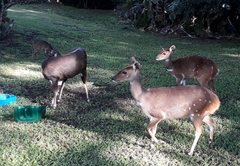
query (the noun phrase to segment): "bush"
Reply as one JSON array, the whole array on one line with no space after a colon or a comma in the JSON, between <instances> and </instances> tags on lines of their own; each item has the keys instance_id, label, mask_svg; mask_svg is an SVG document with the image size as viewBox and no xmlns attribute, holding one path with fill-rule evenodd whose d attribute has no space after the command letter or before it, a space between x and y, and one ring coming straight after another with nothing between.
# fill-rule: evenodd
<instances>
[{"instance_id":1,"label":"bush","mask_svg":"<svg viewBox=\"0 0 240 166\"><path fill-rule=\"evenodd\" d=\"M171 33L176 31L179 29L186 33L197 36L203 36L224 35L239 35L240 31L239 32L240 24L239 18L240 10L240 0L201 0L197 1L179 0L128 0L126 4L128 10L125 13L125 18L130 19L135 26L140 26L144 28L144 30L152 30L157 32L159 31L167 33Z\"/></svg>"}]
</instances>

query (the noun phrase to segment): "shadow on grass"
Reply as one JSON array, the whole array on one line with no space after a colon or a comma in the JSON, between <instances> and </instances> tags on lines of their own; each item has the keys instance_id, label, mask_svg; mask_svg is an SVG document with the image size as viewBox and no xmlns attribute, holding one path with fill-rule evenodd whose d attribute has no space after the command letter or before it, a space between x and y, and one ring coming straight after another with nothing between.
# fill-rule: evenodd
<instances>
[{"instance_id":1,"label":"shadow on grass","mask_svg":"<svg viewBox=\"0 0 240 166\"><path fill-rule=\"evenodd\" d=\"M107 140L122 141L122 134L127 134L125 135L133 134L137 137L143 137L145 134L145 128L144 123L149 121L146 117L142 116L141 108L133 106L129 99L131 96L129 90L129 85L113 85L109 83L103 86L96 87L92 89L89 89L91 100L90 104L86 102L85 91L81 83L76 89L66 88L64 90L64 95L62 100L58 105L56 110L48 109L52 113L48 113L46 117L47 119L75 127L76 128L97 133ZM52 97L52 92L48 82L46 80L37 82L33 81L19 80L16 76L16 78L11 77L9 82L1 82L1 87L6 88L6 93L10 92L17 95L28 99L34 103L38 103L42 105L49 105ZM215 133L215 142L210 146L214 149L210 150L216 157L222 157L222 155L214 151L219 151L231 153L235 155L239 155L239 133L237 130L239 126L233 126L236 130L232 130L223 134ZM74 147L68 151L64 158L70 158L71 154L76 153L77 156L82 156L82 160L77 158L75 162L85 163L89 162L93 164L97 162L104 164L109 164L109 163L122 165L126 163L107 161L101 158L101 153L102 151L101 146L89 145L78 152ZM160 123L158 126L158 132L172 132L173 135L180 135L187 138L186 134L174 131L177 126L164 123ZM188 163L198 162L200 163L203 161L195 161L195 159L189 160L189 157L170 149L170 157L175 157L181 161ZM202 135L196 148L196 153L198 153L197 149L201 147L201 143L206 142ZM56 162L71 163L72 159L64 160L58 157ZM228 116L228 118L232 124L238 123L237 119ZM10 119L9 115L4 115L2 120L8 120ZM233 108L236 112L239 108L235 106ZM19 82L20 89L15 88ZM78 81L81 82L80 78L76 75ZM209 133L207 129L206 133L208 138ZM189 138L189 139L192 144L193 138ZM167 137L162 138L167 141ZM94 160L90 161L93 156ZM97 86L99 82L95 82ZM111 81L109 77L109 82Z\"/></svg>"},{"instance_id":2,"label":"shadow on grass","mask_svg":"<svg viewBox=\"0 0 240 166\"><path fill-rule=\"evenodd\" d=\"M92 144L88 144L80 147L73 147L63 154L61 153L56 153L55 155L61 157L56 157L56 160L52 161L52 163L47 162L43 162L44 165L72 165L70 166L79 165L93 165L97 166L112 165L128 165L128 163L123 161L111 160L112 159L106 160L106 157L102 153L104 150L104 146ZM116 156L118 155L117 153Z\"/></svg>"}]
</instances>

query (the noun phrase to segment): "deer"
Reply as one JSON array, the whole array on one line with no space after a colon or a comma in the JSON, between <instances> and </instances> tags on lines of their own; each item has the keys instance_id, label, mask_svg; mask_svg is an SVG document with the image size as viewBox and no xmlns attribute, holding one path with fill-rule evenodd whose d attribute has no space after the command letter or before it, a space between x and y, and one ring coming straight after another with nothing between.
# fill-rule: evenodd
<instances>
[{"instance_id":1,"label":"deer","mask_svg":"<svg viewBox=\"0 0 240 166\"><path fill-rule=\"evenodd\" d=\"M55 57L50 57L42 62L42 73L45 79L50 81L52 87L53 95L51 106L55 109L57 105L57 102L59 102L61 98L63 89L64 89L65 83L68 79L73 77L79 74L81 74L81 78L83 82L85 89L87 100L89 103L89 98L87 85L86 81L87 75L87 69L86 71L87 65L87 55L85 50L81 48L77 48L72 50L64 55Z\"/></svg>"},{"instance_id":2,"label":"deer","mask_svg":"<svg viewBox=\"0 0 240 166\"><path fill-rule=\"evenodd\" d=\"M168 87L150 88L147 89L142 86L140 75L140 63L136 61L135 57L131 57L130 61L131 65L124 68L115 75L112 79L113 82L122 82L126 81L130 82L130 91L133 97L141 108L143 112L150 120L146 128L147 133L150 135L152 141L158 143L165 143L161 140L158 140L155 136L157 129L158 123L164 120L169 120L180 119L190 117L191 120L195 129L195 137L192 145L190 150L188 154L192 155L196 145L202 133L202 122L206 123L210 129L210 144L213 140L214 128L214 122L210 115L215 113L219 109L220 105L220 101L217 95L210 90L202 86L195 85L181 86Z\"/></svg>"},{"instance_id":3,"label":"deer","mask_svg":"<svg viewBox=\"0 0 240 166\"><path fill-rule=\"evenodd\" d=\"M53 49L49 52L51 53L49 54L44 55L47 57L45 58L54 57L61 56L61 53L55 49Z\"/></svg>"},{"instance_id":4,"label":"deer","mask_svg":"<svg viewBox=\"0 0 240 166\"><path fill-rule=\"evenodd\" d=\"M173 45L168 49L163 48L161 53L156 56L156 61L165 60L165 64L167 69L170 73L172 76L176 78L176 85L179 86L185 86L186 84L185 78L186 79L197 79L201 86L203 86L211 90L216 93L216 90L214 84L214 79L215 77L219 72L220 71L217 65L211 60L203 56L200 56L196 55L179 58L173 61L171 55L173 51L177 48Z\"/></svg>"},{"instance_id":5,"label":"deer","mask_svg":"<svg viewBox=\"0 0 240 166\"><path fill-rule=\"evenodd\" d=\"M53 49L53 47L47 42L43 40L36 40L33 42L33 46L32 59L33 61L33 57L36 56L37 53L43 50L45 53L46 58L53 56L55 57L58 56L62 55L57 51L58 50Z\"/></svg>"}]
</instances>

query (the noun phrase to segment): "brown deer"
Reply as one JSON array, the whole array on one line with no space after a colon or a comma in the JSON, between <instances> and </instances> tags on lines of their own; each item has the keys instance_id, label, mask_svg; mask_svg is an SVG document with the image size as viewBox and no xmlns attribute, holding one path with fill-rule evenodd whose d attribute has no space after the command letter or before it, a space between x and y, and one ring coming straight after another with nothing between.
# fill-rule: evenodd
<instances>
[{"instance_id":1,"label":"brown deer","mask_svg":"<svg viewBox=\"0 0 240 166\"><path fill-rule=\"evenodd\" d=\"M53 57L61 56L60 52L55 49L53 49L51 50L49 55L45 55L48 57L46 58Z\"/></svg>"},{"instance_id":2,"label":"brown deer","mask_svg":"<svg viewBox=\"0 0 240 166\"><path fill-rule=\"evenodd\" d=\"M53 49L53 47L47 42L43 40L38 40L34 41L33 45L32 60L34 56L39 52L43 50L45 53L45 55L47 58L52 56L57 57L55 56L60 56L60 54L57 50Z\"/></svg>"},{"instance_id":3,"label":"brown deer","mask_svg":"<svg viewBox=\"0 0 240 166\"><path fill-rule=\"evenodd\" d=\"M140 65L133 56L131 59L131 65L123 69L111 79L115 82L130 81L130 90L133 97L141 107L144 114L145 114L151 119L146 129L148 133L151 137L151 140L155 142L159 142L155 136L157 130L157 126L160 121L164 120L173 119L177 119L189 117L192 121L195 128L195 138L190 151L188 155L192 155L199 138L202 132L202 122L206 123L210 129L210 143L213 139L213 135L214 123L212 119L209 115L214 114L216 110L220 107L220 102L218 96L208 89L204 87L195 85L189 86L163 87L146 89L142 87L139 70Z\"/></svg>"},{"instance_id":4,"label":"brown deer","mask_svg":"<svg viewBox=\"0 0 240 166\"><path fill-rule=\"evenodd\" d=\"M167 70L170 72L172 76L176 78L176 82L177 86L181 85L185 85L185 79L197 79L201 86L208 88L214 92L216 92L216 90L214 86L214 79L217 74L218 74L219 70L217 65L211 60L205 57L196 55L194 56L190 56L177 59L173 61L172 62L171 54L175 49L176 48L173 44L169 49L163 49L161 53L157 55L156 60L165 60Z\"/></svg>"},{"instance_id":5,"label":"brown deer","mask_svg":"<svg viewBox=\"0 0 240 166\"><path fill-rule=\"evenodd\" d=\"M44 78L50 81L54 95L53 99L52 100L52 105L54 109L55 109L57 105L57 101L59 102L61 98L63 89L67 80L68 79L73 77L79 74L81 74L81 78L84 84L85 89L87 98L87 101L89 101L88 91L86 81L87 73L86 69L87 65L87 55L85 51L81 48L77 48L62 56L52 57L49 58L42 62L42 72L44 76ZM58 100L57 98L58 92L59 93ZM59 89L59 84L60 86L60 92Z\"/></svg>"}]
</instances>

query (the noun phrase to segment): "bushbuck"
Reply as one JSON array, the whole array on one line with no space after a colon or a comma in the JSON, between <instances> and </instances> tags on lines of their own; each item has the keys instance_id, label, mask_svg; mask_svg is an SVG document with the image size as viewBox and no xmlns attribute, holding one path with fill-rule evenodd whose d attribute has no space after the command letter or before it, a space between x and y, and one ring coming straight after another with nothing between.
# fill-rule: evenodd
<instances>
[{"instance_id":1,"label":"bushbuck","mask_svg":"<svg viewBox=\"0 0 240 166\"><path fill-rule=\"evenodd\" d=\"M55 109L57 105L57 101L59 102L61 98L63 89L67 80L68 79L73 77L79 74L81 74L81 78L84 84L85 89L87 98L87 101L89 101L88 91L86 82L87 74L87 69L86 71L87 65L87 55L85 51L81 48L77 48L62 56L52 57L51 57L42 62L42 71L44 78L50 81L51 83L52 88L54 96L53 95L52 104L53 108ZM59 89L59 84L60 86L60 92ZM58 95L58 99L57 98Z\"/></svg>"},{"instance_id":2,"label":"bushbuck","mask_svg":"<svg viewBox=\"0 0 240 166\"><path fill-rule=\"evenodd\" d=\"M53 49L53 47L47 42L43 40L36 40L35 42L34 40L33 46L32 59L33 61L33 57L36 56L37 53L41 51L44 51L46 58L53 56L56 57L56 56L60 56L60 54L57 50Z\"/></svg>"},{"instance_id":3,"label":"bushbuck","mask_svg":"<svg viewBox=\"0 0 240 166\"><path fill-rule=\"evenodd\" d=\"M214 124L212 118L208 115L214 114L216 110L220 107L220 101L217 95L208 89L202 86L193 85L191 86L181 86L169 87L151 88L147 89L142 86L140 76L140 63L136 61L136 60L133 56L131 59L131 65L124 68L115 75L112 79L115 82L130 81L130 90L133 97L141 107L144 114L150 118L150 121L146 128L147 132L151 136L151 140L155 142L163 142L158 140L155 136L157 130L157 126L160 121L170 119L170 120L190 117L195 129L195 138L188 154L192 155L199 138L202 133L202 122L206 123L210 129L210 142L213 142Z\"/></svg>"},{"instance_id":4,"label":"bushbuck","mask_svg":"<svg viewBox=\"0 0 240 166\"><path fill-rule=\"evenodd\" d=\"M219 70L218 66L211 60L203 56L196 56L198 55L184 57L177 59L173 61L171 55L173 51L177 48L173 45L168 49L164 49L163 47L161 54L157 55L156 60L165 60L166 67L172 76L176 78L176 84L177 86L181 85L185 85L185 79L197 79L201 86L208 88L214 92L216 92L216 90L214 84L214 79L217 74L218 74Z\"/></svg>"}]
</instances>

